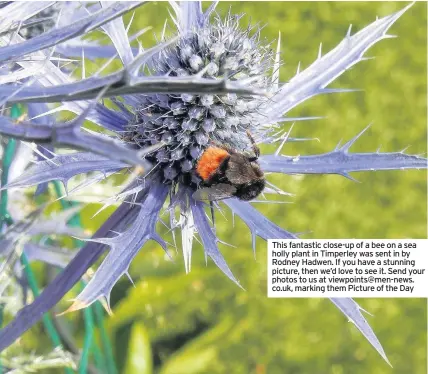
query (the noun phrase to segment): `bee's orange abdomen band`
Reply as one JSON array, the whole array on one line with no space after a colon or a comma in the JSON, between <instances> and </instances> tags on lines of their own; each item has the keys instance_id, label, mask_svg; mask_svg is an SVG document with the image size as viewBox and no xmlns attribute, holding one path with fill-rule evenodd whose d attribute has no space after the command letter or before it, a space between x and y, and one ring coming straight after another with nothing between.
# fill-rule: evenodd
<instances>
[{"instance_id":1,"label":"bee's orange abdomen band","mask_svg":"<svg viewBox=\"0 0 428 374\"><path fill-rule=\"evenodd\" d=\"M208 147L202 155L197 164L196 170L198 174L203 180L207 180L216 171L219 166L229 154L226 150L216 147Z\"/></svg>"}]
</instances>

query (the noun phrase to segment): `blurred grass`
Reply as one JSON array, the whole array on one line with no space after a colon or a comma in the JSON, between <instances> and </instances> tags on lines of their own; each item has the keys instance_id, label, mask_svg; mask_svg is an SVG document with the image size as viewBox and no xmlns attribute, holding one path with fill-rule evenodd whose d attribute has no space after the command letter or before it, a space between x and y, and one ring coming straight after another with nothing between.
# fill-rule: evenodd
<instances>
[{"instance_id":1,"label":"blurred grass","mask_svg":"<svg viewBox=\"0 0 428 374\"><path fill-rule=\"evenodd\" d=\"M367 316L395 369L388 367L363 337L327 299L266 299L266 243L258 239L254 261L250 235L245 225L238 221L231 225L231 215L226 213L227 221L219 215L217 229L218 237L238 248L222 247L222 252L246 291L238 289L210 261L206 267L201 246L196 243L191 274L185 275L180 252L173 263L166 260L162 250L153 244L146 245L133 262L130 272L136 284L135 290L127 279L122 279L113 290L112 301L114 316L106 322L112 335L121 372L150 374L152 365L155 372L163 374L196 373L270 373L364 374L368 373L423 374L427 372L427 299L365 299L358 302L375 317ZM332 150L340 140L349 140L369 124L374 124L353 147L353 151L374 151L382 144L382 151L398 151L411 144L408 152L418 154L426 152L427 92L426 77L427 3L416 3L390 30L399 38L382 41L368 52L375 60L360 63L333 83L332 87L359 88L365 92L328 95L311 99L291 112L290 116L325 116L322 120L299 122L294 129L293 136L319 138L321 142L313 141L287 145L283 152L289 155L322 153ZM270 176L270 180L283 189L296 195L291 204L257 204L260 211L281 226L295 232L308 232L304 238L427 238L427 176L426 171L359 172L352 175L362 183L354 183L340 176ZM281 30L281 47L284 64L281 73L282 82L292 77L300 60L304 69L316 58L320 41L325 54L343 39L350 23L356 32L379 16L384 16L402 8L405 4L390 2L262 2L220 2L218 12L224 16L232 3L232 13L246 13L242 21L266 24L261 35L268 40L276 39ZM153 26L153 31L140 38L144 47L150 47L159 35L168 16L167 3L149 3L137 11L130 32L134 33L146 26ZM91 205L82 214L84 227L95 231L112 210L106 210L94 219L90 218L99 206ZM80 318L73 315L76 334L82 325ZM266 146L261 152L272 152L275 148Z\"/></svg>"}]
</instances>

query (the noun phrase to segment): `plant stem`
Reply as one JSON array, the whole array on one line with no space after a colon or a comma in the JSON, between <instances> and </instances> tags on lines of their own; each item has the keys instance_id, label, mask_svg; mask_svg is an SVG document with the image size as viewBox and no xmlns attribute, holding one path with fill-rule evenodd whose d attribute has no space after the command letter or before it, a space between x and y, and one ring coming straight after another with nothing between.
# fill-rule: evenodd
<instances>
[{"instance_id":1,"label":"plant stem","mask_svg":"<svg viewBox=\"0 0 428 374\"><path fill-rule=\"evenodd\" d=\"M35 298L39 296L39 291L36 279L34 274L31 268L27 257L25 253L22 253L21 258L21 262L24 267L24 270L26 274L29 286ZM59 336L55 328L49 315L45 314L43 317L43 322L54 347L57 347L61 345L61 341Z\"/></svg>"},{"instance_id":2,"label":"plant stem","mask_svg":"<svg viewBox=\"0 0 428 374\"><path fill-rule=\"evenodd\" d=\"M106 331L104 325L104 312L101 304L98 301L94 306L96 320L97 322L97 326L100 330L101 338L103 349L105 353L107 362L107 372L110 374L117 374L116 364L114 360L113 351Z\"/></svg>"},{"instance_id":3,"label":"plant stem","mask_svg":"<svg viewBox=\"0 0 428 374\"><path fill-rule=\"evenodd\" d=\"M78 371L79 374L86 374L87 372L88 361L91 349L92 342L93 338L93 330L94 332L93 325L94 325L93 320L93 313L91 308L86 308L83 310L85 325L85 334L83 348Z\"/></svg>"},{"instance_id":4,"label":"plant stem","mask_svg":"<svg viewBox=\"0 0 428 374\"><path fill-rule=\"evenodd\" d=\"M5 186L8 182L9 173L9 169L12 162L15 151L16 145L16 139L9 139L7 145L4 150L3 158L2 163L1 186ZM3 227L3 224L10 222L11 218L7 211L8 199L8 192L6 189L1 191L0 196L0 231Z\"/></svg>"}]
</instances>

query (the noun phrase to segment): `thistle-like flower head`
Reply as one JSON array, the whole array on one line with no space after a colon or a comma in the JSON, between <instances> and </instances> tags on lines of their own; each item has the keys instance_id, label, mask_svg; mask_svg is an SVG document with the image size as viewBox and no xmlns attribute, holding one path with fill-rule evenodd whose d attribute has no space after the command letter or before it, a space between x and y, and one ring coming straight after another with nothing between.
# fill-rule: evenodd
<instances>
[{"instance_id":1,"label":"thistle-like flower head","mask_svg":"<svg viewBox=\"0 0 428 374\"><path fill-rule=\"evenodd\" d=\"M167 145L146 158L162 170L164 182L179 182L189 185L197 185L200 180L194 170L196 162L204 150L213 142L225 145L239 151L244 151L251 147L246 131L256 134L261 133L258 109L267 98L251 95L239 97L233 93L223 95L182 93L184 94L163 94L142 96L134 112L134 116L126 128L124 139L131 143L135 142L141 147L148 147L163 141ZM272 50L261 42L259 30L251 35L251 28L241 30L238 23L240 17L229 15L224 22L219 16L211 23L206 22L200 27L193 26L179 34L178 41L161 52L150 64L151 74L156 75L178 77L189 77L196 75L210 79L247 80L252 87L268 90L271 84L270 76L274 62L274 55Z\"/></svg>"}]
</instances>

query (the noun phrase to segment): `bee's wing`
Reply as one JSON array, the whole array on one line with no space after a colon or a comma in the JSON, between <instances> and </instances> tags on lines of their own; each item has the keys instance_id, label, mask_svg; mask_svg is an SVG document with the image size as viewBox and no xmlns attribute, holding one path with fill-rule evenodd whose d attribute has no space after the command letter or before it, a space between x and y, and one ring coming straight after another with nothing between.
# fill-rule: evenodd
<instances>
[{"instance_id":1,"label":"bee's wing","mask_svg":"<svg viewBox=\"0 0 428 374\"><path fill-rule=\"evenodd\" d=\"M224 184L220 183L210 187L204 187L194 192L192 196L195 200L204 200L215 201L225 199L231 197L236 192L236 188L233 186L228 184Z\"/></svg>"}]
</instances>

